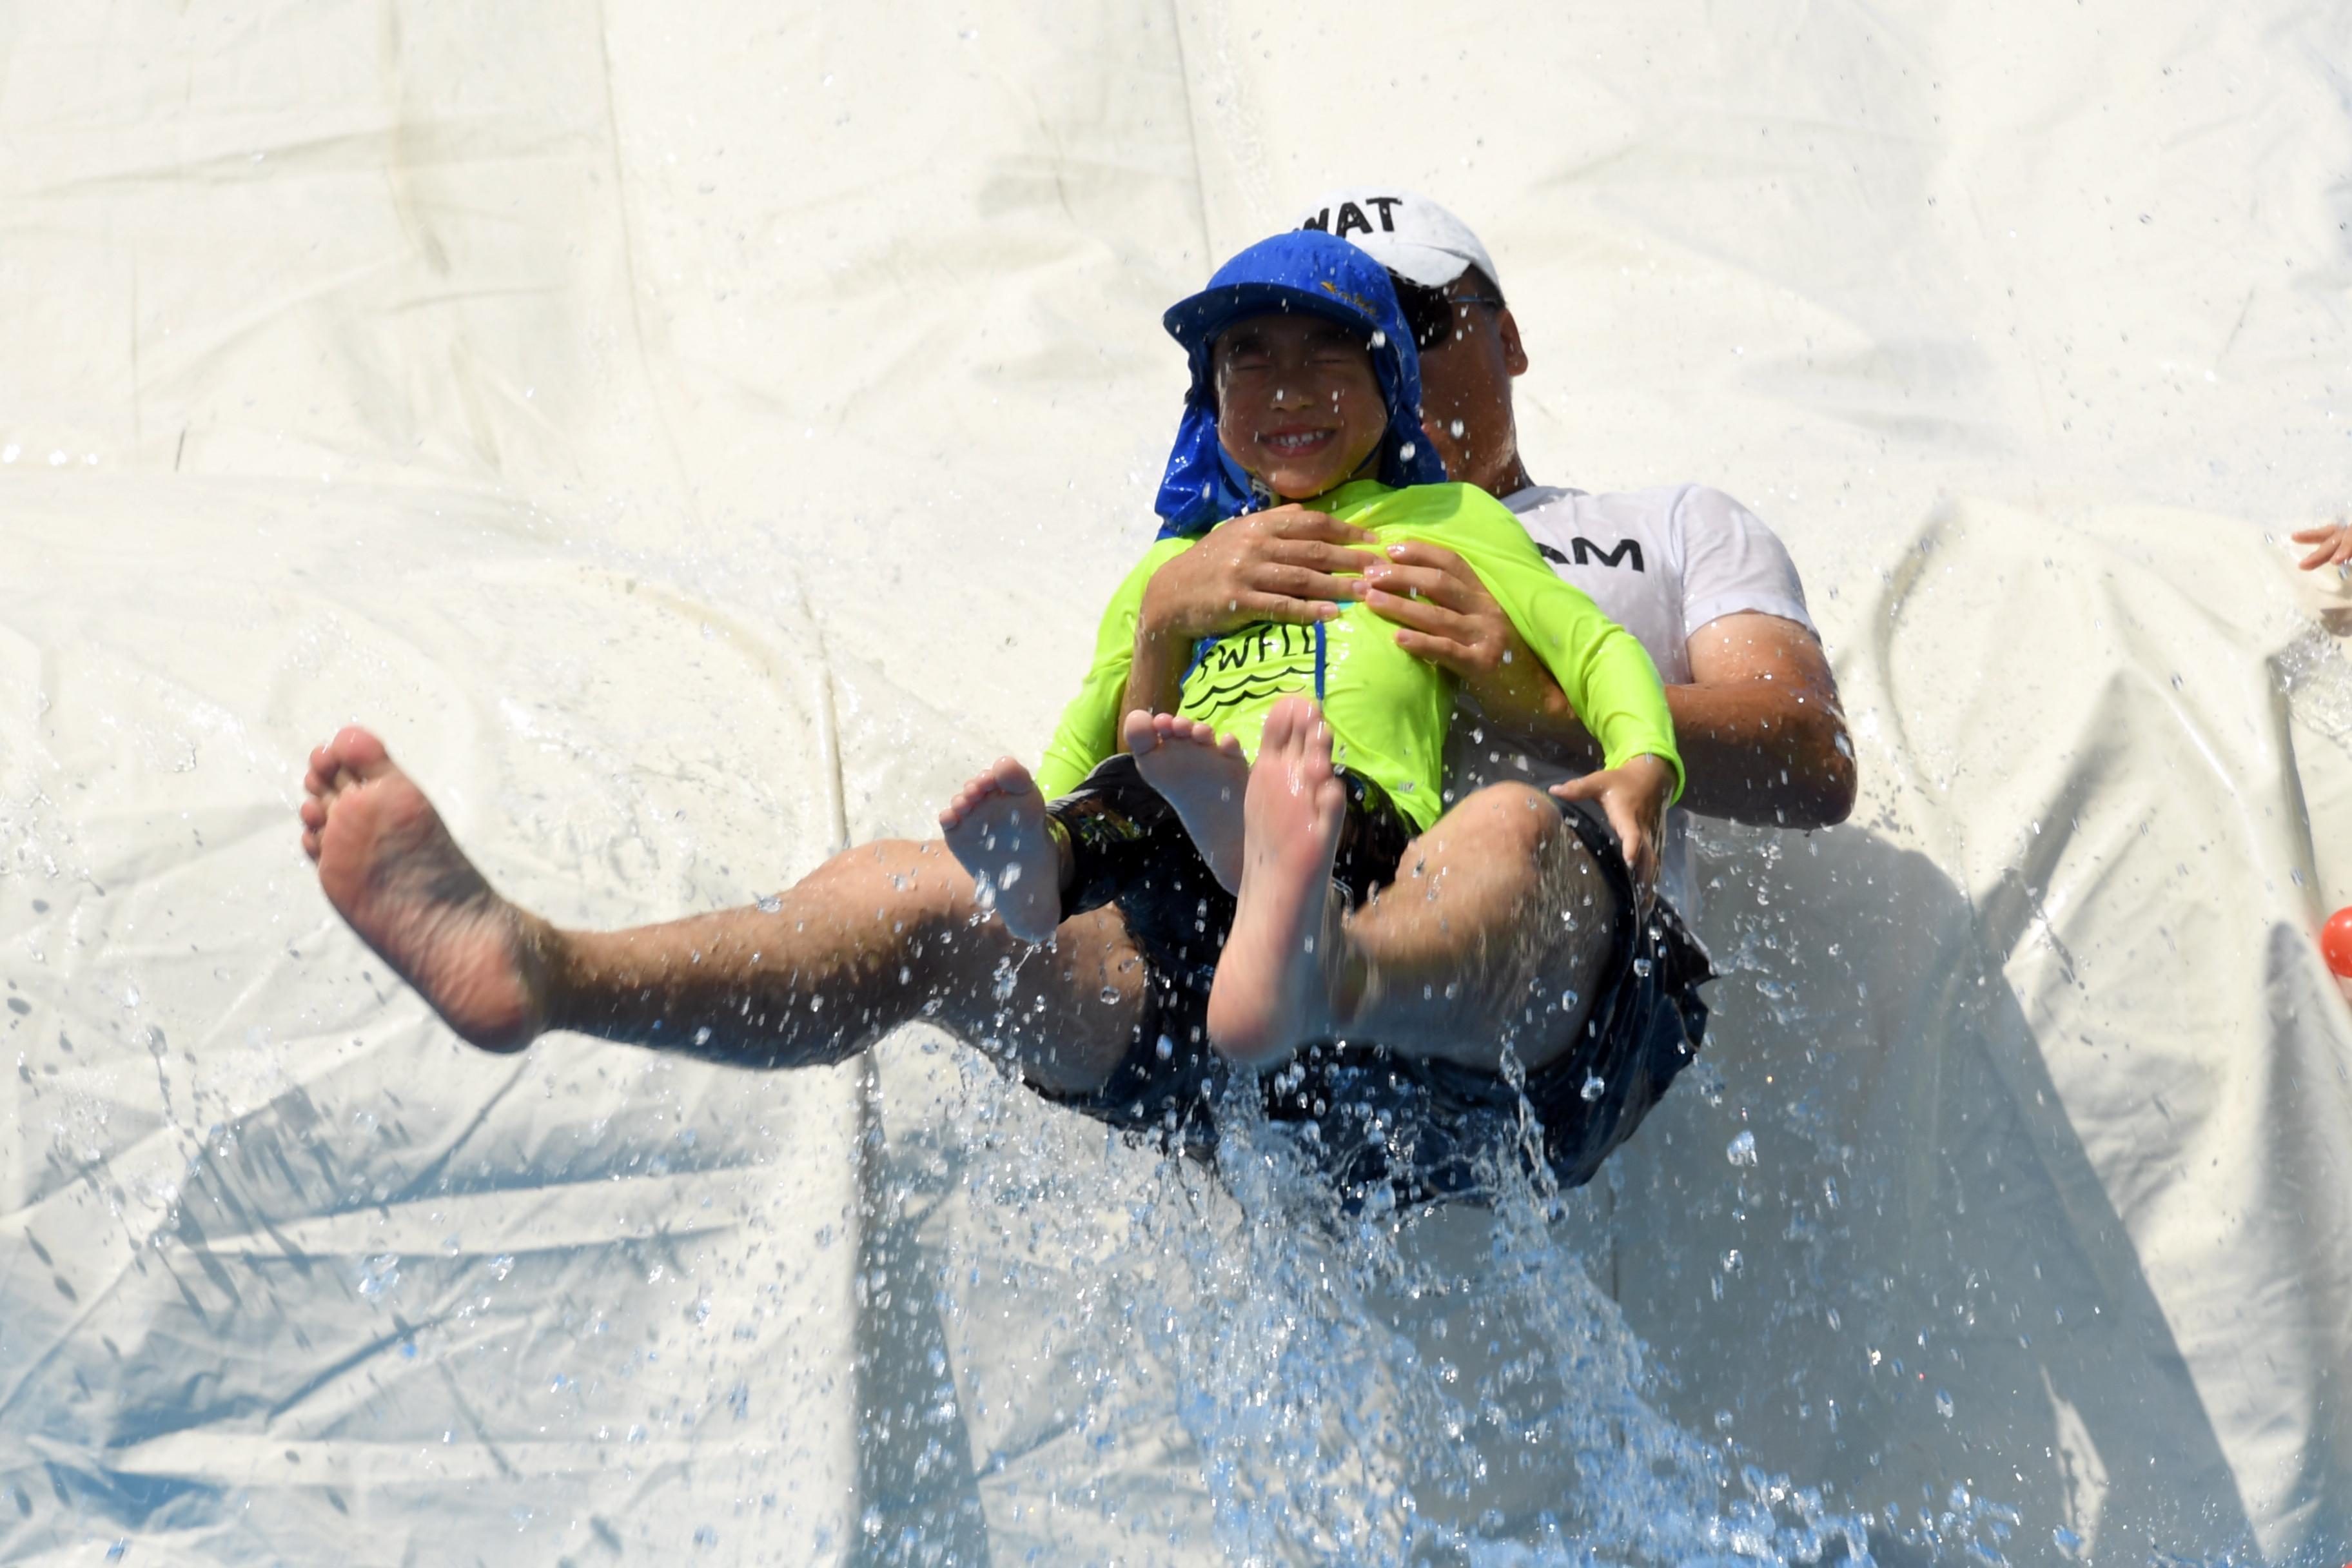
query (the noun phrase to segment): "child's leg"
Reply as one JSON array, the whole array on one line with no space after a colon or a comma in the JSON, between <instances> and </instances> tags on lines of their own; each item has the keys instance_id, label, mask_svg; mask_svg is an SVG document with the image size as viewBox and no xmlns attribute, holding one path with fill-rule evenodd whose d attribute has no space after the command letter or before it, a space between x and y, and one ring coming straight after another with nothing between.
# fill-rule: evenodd
<instances>
[{"instance_id":1,"label":"child's leg","mask_svg":"<svg viewBox=\"0 0 2352 1568\"><path fill-rule=\"evenodd\" d=\"M939 816L948 847L975 882L981 909L994 910L1011 934L1038 943L1052 936L1062 919L1062 889L1068 869L1059 840L1048 832L1044 802L1027 768L1007 756L968 783Z\"/></svg>"},{"instance_id":2,"label":"child's leg","mask_svg":"<svg viewBox=\"0 0 2352 1568\"><path fill-rule=\"evenodd\" d=\"M1208 724L1172 714L1150 714L1139 710L1129 713L1123 727L1126 744L1139 772L1175 811L1218 882L1230 893L1237 892L1242 882L1244 834L1244 799L1251 772L1236 740L1229 736L1220 739Z\"/></svg>"},{"instance_id":3,"label":"child's leg","mask_svg":"<svg viewBox=\"0 0 2352 1568\"><path fill-rule=\"evenodd\" d=\"M1500 784L1474 795L1407 847L1394 882L1351 914L1330 876L1344 812L1345 792L1331 774L1328 736L1307 703L1303 717L1278 710L1270 718L1246 797L1247 850L1237 913L1217 971L1207 1016L1212 1041L1231 1059L1262 1066L1310 1040L1337 1037L1381 1044L1404 1056L1441 1058L1498 1072L1507 1051L1528 1072L1546 1067L1573 1047L1613 947L1618 900L1583 844L1562 825L1556 804L1528 785Z\"/></svg>"},{"instance_id":4,"label":"child's leg","mask_svg":"<svg viewBox=\"0 0 2352 1568\"><path fill-rule=\"evenodd\" d=\"M1234 921L1218 964L1206 1015L1211 1041L1221 1053L1245 1065L1273 1061L1301 1042L1329 1034L1334 961L1339 957L1343 903L1330 879L1346 813L1347 795L1332 766L1330 736L1314 702L1286 698L1270 711L1244 797L1245 841Z\"/></svg>"},{"instance_id":5,"label":"child's leg","mask_svg":"<svg viewBox=\"0 0 2352 1568\"><path fill-rule=\"evenodd\" d=\"M1620 902L1591 850L1561 822L1559 805L1541 790L1507 783L1478 791L1454 807L1405 849L1394 881L1348 918L1330 966L1334 1035L1378 1041L1402 1055L1442 1058L1486 1071L1499 1071L1507 1049L1525 1071L1538 1071L1572 1050L1615 950Z\"/></svg>"}]
</instances>

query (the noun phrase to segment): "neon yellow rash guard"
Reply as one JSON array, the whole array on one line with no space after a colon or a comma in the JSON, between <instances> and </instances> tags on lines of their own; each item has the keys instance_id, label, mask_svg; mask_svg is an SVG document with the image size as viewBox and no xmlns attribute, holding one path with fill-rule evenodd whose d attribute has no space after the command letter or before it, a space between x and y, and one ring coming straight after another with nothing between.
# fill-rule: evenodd
<instances>
[{"instance_id":1,"label":"neon yellow rash guard","mask_svg":"<svg viewBox=\"0 0 2352 1568\"><path fill-rule=\"evenodd\" d=\"M1396 627L1352 601L1329 621L1306 626L1262 621L1195 645L1177 711L1236 737L1254 763L1267 712L1277 699L1295 694L1318 695L1333 739L1335 763L1380 784L1420 832L1441 816L1443 753L1455 696L1451 674L1396 645ZM1645 649L1584 595L1555 575L1513 514L1483 491L1456 482L1394 489L1369 479L1347 483L1303 504L1375 532L1381 545L1420 539L1454 550L1471 567L1558 682L1612 768L1639 753L1655 754L1670 764L1680 794L1684 773L1662 685ZM1036 777L1047 799L1066 794L1121 746L1120 723L1143 591L1159 566L1198 542L1176 538L1157 542L1117 589L1100 623L1094 659L1077 696L1067 705Z\"/></svg>"}]
</instances>

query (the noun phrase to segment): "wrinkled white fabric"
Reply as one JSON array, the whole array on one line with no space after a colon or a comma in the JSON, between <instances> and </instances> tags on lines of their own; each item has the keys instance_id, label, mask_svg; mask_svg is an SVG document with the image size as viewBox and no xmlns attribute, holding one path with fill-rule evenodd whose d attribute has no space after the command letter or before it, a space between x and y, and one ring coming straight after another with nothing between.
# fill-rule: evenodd
<instances>
[{"instance_id":1,"label":"wrinkled white fabric","mask_svg":"<svg viewBox=\"0 0 2352 1568\"><path fill-rule=\"evenodd\" d=\"M1584 1258L1565 1343L1648 1342L1660 1420L1876 1518L2012 1509L2011 1561L2145 1562L2150 1551L2318 1561L2350 1542L2347 1015L2309 937L2352 889L2352 676L2265 539L2344 507L2346 16L2298 4L1888 10L1732 5L1072 9L318 4L241 11L131 2L16 11L0 60L0 1014L14 1065L0 1217L0 1553L11 1561L492 1561L987 1557L1174 1557L1307 1551L1248 1506L1290 1449L1224 1443L1201 1394L1254 1380L1336 1457L1316 1521L1360 1519L1431 1446L1417 1380L1450 1353L1465 1387L1523 1361L1535 1317L1477 1319L1479 1296L1364 1306L1427 1356L1335 1331L1302 1384L1233 1304L1314 1279L1211 1188L1178 1232L1139 1219L1152 1161L999 1085L976 1058L910 1030L865 1066L757 1078L558 1037L512 1059L467 1053L332 919L293 843L304 752L352 719L380 729L502 887L563 921L609 924L748 900L855 838L918 832L958 778L1044 739L1108 587L1140 544L1183 374L1157 317L1226 255L1339 181L1398 180L1463 214L1504 268L1531 357L1519 426L1535 472L1596 491L1697 479L1752 505L1790 546L1845 692L1864 782L1853 822L1811 837L1702 827L1707 942L1725 968L1707 1055L1560 1230ZM1567 1460L1538 1447L1532 1467L1427 1493L1423 1513L1533 1551ZM1486 1219L1461 1212L1409 1229L1434 1268L1475 1284Z\"/></svg>"}]
</instances>

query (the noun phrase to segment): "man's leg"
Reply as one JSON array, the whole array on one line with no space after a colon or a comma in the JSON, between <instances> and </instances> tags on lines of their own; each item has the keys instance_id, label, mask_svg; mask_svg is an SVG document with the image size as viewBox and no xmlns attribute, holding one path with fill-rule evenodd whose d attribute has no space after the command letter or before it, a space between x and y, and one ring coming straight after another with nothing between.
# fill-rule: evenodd
<instances>
[{"instance_id":1,"label":"man's leg","mask_svg":"<svg viewBox=\"0 0 2352 1568\"><path fill-rule=\"evenodd\" d=\"M1523 1069L1535 1072L1565 1054L1583 1022L1612 947L1619 901L1587 847L1562 822L1555 802L1528 785L1495 785L1465 800L1405 850L1395 881L1359 910L1347 914L1329 879L1344 797L1332 775L1328 734L1310 710L1294 714L1271 714L1245 800L1245 867L1234 924L1219 968L1208 1014L1212 1040L1238 1060L1268 1061L1310 1039L1339 1037L1496 1072L1507 1048Z\"/></svg>"},{"instance_id":2,"label":"man's leg","mask_svg":"<svg viewBox=\"0 0 2352 1568\"><path fill-rule=\"evenodd\" d=\"M839 1061L900 1025L921 1018L1011 1058L1033 1084L1060 1093L1099 1088L1125 1054L1143 1003L1143 965L1110 910L1064 923L1052 951L1030 946L980 916L972 883L940 845L892 841L845 850L783 894L761 905L613 933L564 932L499 896L466 858L424 795L366 731L348 729L313 754L302 813L304 849L318 862L322 889L356 931L466 1039L488 1050L520 1050L544 1030L565 1029L760 1068Z\"/></svg>"}]
</instances>

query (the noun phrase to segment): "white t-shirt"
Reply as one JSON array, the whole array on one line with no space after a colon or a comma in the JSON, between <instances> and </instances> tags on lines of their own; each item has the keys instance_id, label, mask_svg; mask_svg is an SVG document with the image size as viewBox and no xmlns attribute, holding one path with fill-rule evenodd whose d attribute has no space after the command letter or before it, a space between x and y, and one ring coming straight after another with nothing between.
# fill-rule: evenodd
<instances>
[{"instance_id":1,"label":"white t-shirt","mask_svg":"<svg viewBox=\"0 0 2352 1568\"><path fill-rule=\"evenodd\" d=\"M1725 615L1751 612L1776 616L1813 630L1797 571L1784 546L1762 521L1722 491L1694 484L1599 495L1553 487L1531 487L1503 499L1561 578L1582 591L1645 647L1664 682L1687 685L1692 679L1687 646L1691 634ZM1534 758L1498 740L1473 718L1453 726L1446 765L1450 794L1456 799L1486 783L1513 778L1542 787L1571 776L1570 771ZM1661 859L1661 891L1695 927L1699 913L1686 813L1678 806L1668 813Z\"/></svg>"}]
</instances>

